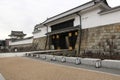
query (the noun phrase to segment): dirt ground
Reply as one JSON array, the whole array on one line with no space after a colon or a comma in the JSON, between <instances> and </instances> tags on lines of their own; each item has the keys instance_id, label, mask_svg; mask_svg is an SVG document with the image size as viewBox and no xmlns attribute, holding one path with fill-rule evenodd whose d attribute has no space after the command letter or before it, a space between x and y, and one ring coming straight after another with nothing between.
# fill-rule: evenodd
<instances>
[{"instance_id":1,"label":"dirt ground","mask_svg":"<svg viewBox=\"0 0 120 80\"><path fill-rule=\"evenodd\" d=\"M0 74L1 72L3 76L4 76L6 80L120 80L120 76L117 76L109 74L96 72L84 70L85 69L77 69L77 68L75 69L70 67L60 66L56 64L51 64L47 62L39 61L23 57L15 57L13 58L0 58Z\"/></svg>"}]
</instances>

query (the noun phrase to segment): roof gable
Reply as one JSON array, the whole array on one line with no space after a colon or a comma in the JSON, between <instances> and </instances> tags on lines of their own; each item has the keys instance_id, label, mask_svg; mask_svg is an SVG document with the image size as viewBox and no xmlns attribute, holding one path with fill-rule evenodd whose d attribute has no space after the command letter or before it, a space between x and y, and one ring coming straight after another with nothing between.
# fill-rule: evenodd
<instances>
[{"instance_id":1,"label":"roof gable","mask_svg":"<svg viewBox=\"0 0 120 80\"><path fill-rule=\"evenodd\" d=\"M81 11L91 7L95 6L99 4L105 9L106 9L110 8L107 3L106 0L94 0L90 1L84 4L74 8L62 13L47 19L44 23L45 24L50 22L64 17L70 15Z\"/></svg>"}]
</instances>

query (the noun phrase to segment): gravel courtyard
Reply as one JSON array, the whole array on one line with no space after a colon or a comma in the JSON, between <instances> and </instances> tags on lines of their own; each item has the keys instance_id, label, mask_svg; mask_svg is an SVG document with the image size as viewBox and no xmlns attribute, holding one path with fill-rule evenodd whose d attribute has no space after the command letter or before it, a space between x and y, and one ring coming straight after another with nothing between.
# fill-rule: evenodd
<instances>
[{"instance_id":1,"label":"gravel courtyard","mask_svg":"<svg viewBox=\"0 0 120 80\"><path fill-rule=\"evenodd\" d=\"M56 64L51 64L47 62L35 60L23 57L13 57L11 58L0 58L0 74L1 72L3 76L4 76L6 80L120 80L120 76L117 76L109 74L96 72L92 71L88 71L84 69L71 68L71 67L60 66Z\"/></svg>"}]
</instances>

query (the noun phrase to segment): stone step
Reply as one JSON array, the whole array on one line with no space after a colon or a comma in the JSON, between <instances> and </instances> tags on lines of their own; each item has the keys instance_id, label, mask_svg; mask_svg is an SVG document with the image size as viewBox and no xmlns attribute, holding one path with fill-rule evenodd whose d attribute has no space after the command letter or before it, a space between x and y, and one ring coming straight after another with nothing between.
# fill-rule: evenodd
<instances>
[{"instance_id":1,"label":"stone step","mask_svg":"<svg viewBox=\"0 0 120 80\"><path fill-rule=\"evenodd\" d=\"M5 80L5 79L0 72L0 80Z\"/></svg>"}]
</instances>

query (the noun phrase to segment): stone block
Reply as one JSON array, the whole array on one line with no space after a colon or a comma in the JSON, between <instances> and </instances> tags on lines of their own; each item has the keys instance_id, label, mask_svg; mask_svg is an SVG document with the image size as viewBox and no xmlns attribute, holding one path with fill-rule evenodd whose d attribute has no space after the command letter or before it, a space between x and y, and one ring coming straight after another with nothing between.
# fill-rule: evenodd
<instances>
[{"instance_id":1,"label":"stone block","mask_svg":"<svg viewBox=\"0 0 120 80\"><path fill-rule=\"evenodd\" d=\"M52 60L54 56L52 55L46 55L46 59L48 60Z\"/></svg>"},{"instance_id":2,"label":"stone block","mask_svg":"<svg viewBox=\"0 0 120 80\"><path fill-rule=\"evenodd\" d=\"M75 63L76 57L66 57L66 62L73 63Z\"/></svg>"},{"instance_id":3,"label":"stone block","mask_svg":"<svg viewBox=\"0 0 120 80\"><path fill-rule=\"evenodd\" d=\"M24 55L28 56L31 54L27 53Z\"/></svg>"},{"instance_id":4,"label":"stone block","mask_svg":"<svg viewBox=\"0 0 120 80\"><path fill-rule=\"evenodd\" d=\"M0 80L5 80L5 79L0 72Z\"/></svg>"},{"instance_id":5,"label":"stone block","mask_svg":"<svg viewBox=\"0 0 120 80\"><path fill-rule=\"evenodd\" d=\"M30 56L33 57L34 56L31 52Z\"/></svg>"},{"instance_id":6,"label":"stone block","mask_svg":"<svg viewBox=\"0 0 120 80\"><path fill-rule=\"evenodd\" d=\"M115 32L120 32L120 26L115 26L114 29Z\"/></svg>"},{"instance_id":7,"label":"stone block","mask_svg":"<svg viewBox=\"0 0 120 80\"><path fill-rule=\"evenodd\" d=\"M73 57L64 57L66 58L66 62L70 63L79 64L81 63L81 58Z\"/></svg>"},{"instance_id":8,"label":"stone block","mask_svg":"<svg viewBox=\"0 0 120 80\"><path fill-rule=\"evenodd\" d=\"M63 56L61 61L63 62L66 62L66 58L64 57Z\"/></svg>"},{"instance_id":9,"label":"stone block","mask_svg":"<svg viewBox=\"0 0 120 80\"><path fill-rule=\"evenodd\" d=\"M39 58L40 56L40 54L36 54L36 58Z\"/></svg>"},{"instance_id":10,"label":"stone block","mask_svg":"<svg viewBox=\"0 0 120 80\"><path fill-rule=\"evenodd\" d=\"M44 54L40 54L40 58L42 59L46 59L46 55Z\"/></svg>"},{"instance_id":11,"label":"stone block","mask_svg":"<svg viewBox=\"0 0 120 80\"><path fill-rule=\"evenodd\" d=\"M102 63L102 67L103 67L109 68L120 69L120 60L109 60L105 59L107 60L102 60L101 65Z\"/></svg>"},{"instance_id":12,"label":"stone block","mask_svg":"<svg viewBox=\"0 0 120 80\"><path fill-rule=\"evenodd\" d=\"M55 56L55 59L58 61L62 61L63 56Z\"/></svg>"},{"instance_id":13,"label":"stone block","mask_svg":"<svg viewBox=\"0 0 120 80\"><path fill-rule=\"evenodd\" d=\"M97 67L96 66L96 64L100 64L99 65L100 68L101 59L97 59L89 58L84 58L82 59L81 60L81 64L89 65Z\"/></svg>"},{"instance_id":14,"label":"stone block","mask_svg":"<svg viewBox=\"0 0 120 80\"><path fill-rule=\"evenodd\" d=\"M33 53L33 57L38 57L36 56L38 55Z\"/></svg>"}]
</instances>

